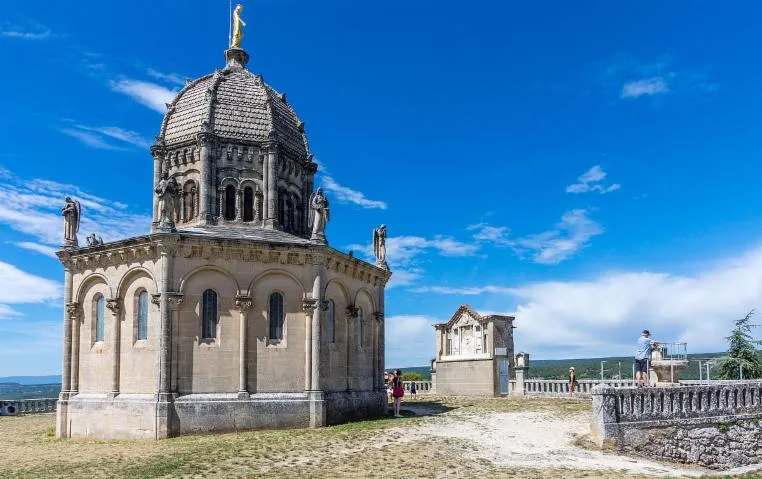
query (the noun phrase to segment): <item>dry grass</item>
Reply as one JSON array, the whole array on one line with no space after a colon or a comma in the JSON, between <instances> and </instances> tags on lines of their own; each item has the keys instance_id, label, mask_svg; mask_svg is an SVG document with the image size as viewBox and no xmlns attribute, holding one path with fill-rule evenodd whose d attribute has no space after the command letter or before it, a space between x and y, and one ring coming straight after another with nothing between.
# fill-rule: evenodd
<instances>
[{"instance_id":1,"label":"dry grass","mask_svg":"<svg viewBox=\"0 0 762 479\"><path fill-rule=\"evenodd\" d=\"M462 452L469 445L452 438L429 438L405 441L398 427L414 428L425 418L382 419L317 429L261 431L175 438L162 441L106 441L58 440L53 437L55 415L0 417L0 436L4 439L0 452L0 478L107 477L131 477L148 478L173 477L320 478L324 477L371 478L460 478L464 477L541 479L586 477L621 479L644 477L629 475L620 471L589 471L564 468L562 463L555 469L509 469L496 467L492 462ZM559 415L577 414L591 410L589 402L545 399L472 399L447 397L407 402L411 409L439 412L457 408L459 413L478 414L485 411L538 411Z\"/></svg>"}]
</instances>

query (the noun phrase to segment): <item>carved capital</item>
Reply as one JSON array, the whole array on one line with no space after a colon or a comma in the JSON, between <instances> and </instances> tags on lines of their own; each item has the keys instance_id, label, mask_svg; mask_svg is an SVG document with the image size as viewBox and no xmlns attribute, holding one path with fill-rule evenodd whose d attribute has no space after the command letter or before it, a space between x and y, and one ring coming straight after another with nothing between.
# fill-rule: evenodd
<instances>
[{"instance_id":1,"label":"carved capital","mask_svg":"<svg viewBox=\"0 0 762 479\"><path fill-rule=\"evenodd\" d=\"M182 303L184 299L184 295L183 293L173 292L168 292L167 294L170 307L174 308L179 307Z\"/></svg>"},{"instance_id":2,"label":"carved capital","mask_svg":"<svg viewBox=\"0 0 762 479\"><path fill-rule=\"evenodd\" d=\"M161 241L156 242L155 244L157 252L161 255L167 255L174 256L179 249L179 247L176 240L172 238L162 238Z\"/></svg>"},{"instance_id":3,"label":"carved capital","mask_svg":"<svg viewBox=\"0 0 762 479\"><path fill-rule=\"evenodd\" d=\"M345 314L348 319L350 319L358 317L359 312L359 308L354 305L348 305L345 311Z\"/></svg>"},{"instance_id":4,"label":"carved capital","mask_svg":"<svg viewBox=\"0 0 762 479\"><path fill-rule=\"evenodd\" d=\"M107 299L106 302L106 308L110 310L114 315L118 314L120 310L120 304L118 299Z\"/></svg>"},{"instance_id":5,"label":"carved capital","mask_svg":"<svg viewBox=\"0 0 762 479\"><path fill-rule=\"evenodd\" d=\"M318 307L319 301L318 299L308 298L304 298L302 305L304 313L311 316Z\"/></svg>"},{"instance_id":6,"label":"carved capital","mask_svg":"<svg viewBox=\"0 0 762 479\"><path fill-rule=\"evenodd\" d=\"M380 322L382 322L384 319L384 313L382 312L374 312L373 315L376 320Z\"/></svg>"},{"instance_id":7,"label":"carved capital","mask_svg":"<svg viewBox=\"0 0 762 479\"><path fill-rule=\"evenodd\" d=\"M197 134L197 139L200 146L213 146L215 137L213 133L209 132L201 132Z\"/></svg>"},{"instance_id":8,"label":"carved capital","mask_svg":"<svg viewBox=\"0 0 762 479\"><path fill-rule=\"evenodd\" d=\"M166 153L166 149L165 146L159 144L155 144L150 147L151 154L152 154L155 160L159 160L163 159Z\"/></svg>"},{"instance_id":9,"label":"carved capital","mask_svg":"<svg viewBox=\"0 0 762 479\"><path fill-rule=\"evenodd\" d=\"M236 307L242 312L246 312L250 310L253 306L253 301L251 297L247 296L240 295L235 297L235 301Z\"/></svg>"},{"instance_id":10,"label":"carved capital","mask_svg":"<svg viewBox=\"0 0 762 479\"><path fill-rule=\"evenodd\" d=\"M66 313L69 318L73 320L77 319L78 311L78 303L74 302L68 302L70 303L66 303L65 308Z\"/></svg>"},{"instance_id":11,"label":"carved capital","mask_svg":"<svg viewBox=\"0 0 762 479\"><path fill-rule=\"evenodd\" d=\"M151 297L151 303L157 306L161 305L160 304L161 294L159 293L155 294L152 294Z\"/></svg>"}]
</instances>

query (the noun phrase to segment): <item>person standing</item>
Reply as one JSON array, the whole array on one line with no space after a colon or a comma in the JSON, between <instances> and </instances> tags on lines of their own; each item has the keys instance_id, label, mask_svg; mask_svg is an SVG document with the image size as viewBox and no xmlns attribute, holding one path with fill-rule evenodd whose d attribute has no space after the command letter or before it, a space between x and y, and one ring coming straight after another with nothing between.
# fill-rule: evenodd
<instances>
[{"instance_id":1,"label":"person standing","mask_svg":"<svg viewBox=\"0 0 762 479\"><path fill-rule=\"evenodd\" d=\"M652 351L655 349L658 343L650 338L650 330L644 329L641 336L637 341L637 347L635 355L636 377L636 387L642 387L647 384L648 376L648 368Z\"/></svg>"},{"instance_id":2,"label":"person standing","mask_svg":"<svg viewBox=\"0 0 762 479\"><path fill-rule=\"evenodd\" d=\"M413 379L410 383L410 388L411 398L415 398L417 391L416 381L414 380Z\"/></svg>"},{"instance_id":3,"label":"person standing","mask_svg":"<svg viewBox=\"0 0 762 479\"><path fill-rule=\"evenodd\" d=\"M401 370L397 370L394 375L392 381L392 393L394 400L394 405L393 405L395 417L401 417L400 412L401 399L404 395L404 386L402 378L402 374Z\"/></svg>"},{"instance_id":4,"label":"person standing","mask_svg":"<svg viewBox=\"0 0 762 479\"><path fill-rule=\"evenodd\" d=\"M569 370L569 387L570 397L573 397L573 394L575 390L576 384L577 386L577 381L574 367L570 367Z\"/></svg>"}]
</instances>

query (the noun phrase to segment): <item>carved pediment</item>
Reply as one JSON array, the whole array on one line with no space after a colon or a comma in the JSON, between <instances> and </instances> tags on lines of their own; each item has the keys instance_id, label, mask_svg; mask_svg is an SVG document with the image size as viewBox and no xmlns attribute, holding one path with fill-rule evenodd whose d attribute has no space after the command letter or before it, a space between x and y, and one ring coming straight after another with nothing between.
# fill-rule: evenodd
<instances>
[{"instance_id":1,"label":"carved pediment","mask_svg":"<svg viewBox=\"0 0 762 479\"><path fill-rule=\"evenodd\" d=\"M480 315L468 305L461 305L455 313L447 323L447 328L450 329L457 327L472 325L481 322L484 318Z\"/></svg>"}]
</instances>

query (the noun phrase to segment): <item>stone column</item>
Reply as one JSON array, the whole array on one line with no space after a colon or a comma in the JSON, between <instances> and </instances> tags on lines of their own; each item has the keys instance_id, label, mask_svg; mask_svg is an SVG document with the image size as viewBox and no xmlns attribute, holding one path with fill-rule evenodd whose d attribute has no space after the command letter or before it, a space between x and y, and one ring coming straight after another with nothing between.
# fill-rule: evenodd
<instances>
[{"instance_id":1,"label":"stone column","mask_svg":"<svg viewBox=\"0 0 762 479\"><path fill-rule=\"evenodd\" d=\"M374 315L376 320L375 324L374 359L374 389L384 389L383 377L384 369L383 359L385 346L384 343L384 320L385 320L383 312L377 311Z\"/></svg>"},{"instance_id":2,"label":"stone column","mask_svg":"<svg viewBox=\"0 0 762 479\"><path fill-rule=\"evenodd\" d=\"M80 306L76 303L67 303L67 312L69 313L71 321L71 358L70 371L71 375L70 384L70 396L75 395L78 391L79 363L79 351L80 347L79 343L80 339L80 324L78 312Z\"/></svg>"},{"instance_id":3,"label":"stone column","mask_svg":"<svg viewBox=\"0 0 762 479\"><path fill-rule=\"evenodd\" d=\"M69 261L64 261L64 300L65 304L64 319L64 334L62 374L62 386L61 390L62 394L70 392L71 386L71 376L72 344L72 312L76 311L76 304L72 303L73 278L71 269L72 265Z\"/></svg>"},{"instance_id":4,"label":"stone column","mask_svg":"<svg viewBox=\"0 0 762 479\"><path fill-rule=\"evenodd\" d=\"M249 399L248 384L248 370L247 366L248 340L247 324L248 312L253 306L252 297L240 295L235 298L236 307L239 311L239 399Z\"/></svg>"},{"instance_id":5,"label":"stone column","mask_svg":"<svg viewBox=\"0 0 762 479\"><path fill-rule=\"evenodd\" d=\"M112 330L111 334L112 354L112 372L110 397L116 397L119 393L120 353L120 331L121 327L120 314L121 307L120 309L119 299L106 299L106 308L112 312Z\"/></svg>"},{"instance_id":6,"label":"stone column","mask_svg":"<svg viewBox=\"0 0 762 479\"><path fill-rule=\"evenodd\" d=\"M277 213L277 197L276 193L277 189L278 167L278 150L276 141L271 141L267 146L267 163L266 167L267 173L267 183L265 186L266 189L265 226L276 228L278 226Z\"/></svg>"},{"instance_id":7,"label":"stone column","mask_svg":"<svg viewBox=\"0 0 762 479\"><path fill-rule=\"evenodd\" d=\"M489 357L494 358L495 352L495 332L494 321L489 321L486 328L487 336L486 344L484 346L486 351L489 355ZM509 358L513 353L512 349L509 348L507 352ZM482 327L482 331L485 329ZM506 347L509 345L503 345Z\"/></svg>"},{"instance_id":8,"label":"stone column","mask_svg":"<svg viewBox=\"0 0 762 479\"><path fill-rule=\"evenodd\" d=\"M302 304L305 317L305 390L308 391L312 389L312 322L315 311L318 307L318 300L310 298L305 298Z\"/></svg>"},{"instance_id":9,"label":"stone column","mask_svg":"<svg viewBox=\"0 0 762 479\"><path fill-rule=\"evenodd\" d=\"M185 209L186 193L185 191L181 191L180 195L179 208L179 215L180 213L179 221L184 223L185 221L186 223Z\"/></svg>"},{"instance_id":10,"label":"stone column","mask_svg":"<svg viewBox=\"0 0 762 479\"><path fill-rule=\"evenodd\" d=\"M356 326L356 318L358 317L359 311L355 305L348 305L345 311L345 320L346 326L345 330L346 360L345 374L346 378L346 389L351 389L352 385L351 376L352 352L356 347L356 339L351 332Z\"/></svg>"},{"instance_id":11,"label":"stone column","mask_svg":"<svg viewBox=\"0 0 762 479\"><path fill-rule=\"evenodd\" d=\"M302 203L299 207L303 213L301 216L300 233L304 235L309 235L311 232L311 224L309 224L309 203L314 187L314 176L317 169L317 165L312 160L311 154L305 166L305 172L302 185Z\"/></svg>"},{"instance_id":12,"label":"stone column","mask_svg":"<svg viewBox=\"0 0 762 479\"><path fill-rule=\"evenodd\" d=\"M320 383L321 329L322 306L323 298L322 293L324 270L323 265L313 265L314 277L312 298L318 301L317 306L312 316L312 326L311 330L312 348L312 367L311 390L316 391L321 390Z\"/></svg>"},{"instance_id":13,"label":"stone column","mask_svg":"<svg viewBox=\"0 0 762 479\"><path fill-rule=\"evenodd\" d=\"M197 135L197 139L200 147L201 174L200 189L200 224L213 224L213 219L212 208L215 190L212 165L213 157L212 153L214 138L213 134L206 132L202 132Z\"/></svg>"},{"instance_id":14,"label":"stone column","mask_svg":"<svg viewBox=\"0 0 762 479\"><path fill-rule=\"evenodd\" d=\"M239 187L236 191L236 210L235 219L238 223L242 221L243 201L243 192Z\"/></svg>"},{"instance_id":15,"label":"stone column","mask_svg":"<svg viewBox=\"0 0 762 479\"><path fill-rule=\"evenodd\" d=\"M159 369L159 384L158 393L159 401L168 401L171 393L171 334L172 308L181 305L183 294L170 292L174 247L173 243L161 243L157 247L160 256L161 270L161 275L159 283L160 320Z\"/></svg>"},{"instance_id":16,"label":"stone column","mask_svg":"<svg viewBox=\"0 0 762 479\"><path fill-rule=\"evenodd\" d=\"M159 183L161 176L161 171L163 159L165 158L166 152L166 148L161 144L151 146L150 150L154 160L153 180L152 191ZM152 194L153 198L153 210L152 232L158 225L158 204L159 200L157 194Z\"/></svg>"},{"instance_id":17,"label":"stone column","mask_svg":"<svg viewBox=\"0 0 762 479\"><path fill-rule=\"evenodd\" d=\"M383 374L385 367L385 298L384 285L379 286L378 307L379 321L378 325L379 329L378 336L378 363L377 370L379 375L378 384L380 389L384 389Z\"/></svg>"}]
</instances>

